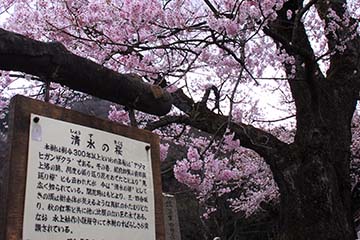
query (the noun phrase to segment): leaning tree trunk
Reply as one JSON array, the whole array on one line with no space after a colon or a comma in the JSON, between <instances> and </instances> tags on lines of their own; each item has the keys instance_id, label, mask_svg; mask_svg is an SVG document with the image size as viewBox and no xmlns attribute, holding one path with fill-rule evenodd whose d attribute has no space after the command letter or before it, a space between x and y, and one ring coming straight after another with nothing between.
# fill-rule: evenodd
<instances>
[{"instance_id":1,"label":"leaning tree trunk","mask_svg":"<svg viewBox=\"0 0 360 240\"><path fill-rule=\"evenodd\" d=\"M355 236L351 208L350 180L349 167L350 163L351 125L352 116L356 105L353 89L343 86L335 89L324 83L318 93L316 101L313 96L306 97L297 100L298 113L297 118L297 132L294 143L289 146L289 154L283 157L287 162L278 162L278 170L275 178L279 187L281 199L280 227L278 239L285 240L310 240L314 239L329 240L354 240Z\"/></svg>"}]
</instances>

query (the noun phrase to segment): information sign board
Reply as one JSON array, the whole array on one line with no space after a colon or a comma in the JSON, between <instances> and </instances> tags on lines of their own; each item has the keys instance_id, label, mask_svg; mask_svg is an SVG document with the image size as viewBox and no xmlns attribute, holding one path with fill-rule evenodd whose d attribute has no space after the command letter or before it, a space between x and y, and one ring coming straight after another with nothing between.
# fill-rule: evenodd
<instances>
[{"instance_id":1,"label":"information sign board","mask_svg":"<svg viewBox=\"0 0 360 240\"><path fill-rule=\"evenodd\" d=\"M11 139L10 164L10 171L6 233L6 239L16 239L43 240L47 239L64 240L123 240L164 239L163 215L159 158L159 138L150 132L124 126L20 96L16 96L12 101L10 120Z\"/></svg>"}]
</instances>

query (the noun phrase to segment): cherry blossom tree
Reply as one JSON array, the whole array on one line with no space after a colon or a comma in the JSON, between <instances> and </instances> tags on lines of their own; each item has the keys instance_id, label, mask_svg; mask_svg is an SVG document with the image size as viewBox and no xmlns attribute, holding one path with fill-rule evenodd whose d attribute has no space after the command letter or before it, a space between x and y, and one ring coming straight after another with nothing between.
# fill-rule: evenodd
<instances>
[{"instance_id":1,"label":"cherry blossom tree","mask_svg":"<svg viewBox=\"0 0 360 240\"><path fill-rule=\"evenodd\" d=\"M0 11L10 14L0 32L0 69L5 70L2 74L1 88L5 89L13 80L10 70L24 72L47 84L53 82L124 105L129 113L129 122L141 127L143 115L133 109L163 117L150 117L151 122L143 126L165 136L171 125L178 136L190 126L212 135L208 138L193 138L181 143L188 146L187 156L177 162L174 172L178 179L198 192L201 201L206 203L232 192L239 193L226 200L234 210L250 214L264 201L280 196L280 210L279 239L355 239L351 202L350 156L358 141L355 133L352 146L351 121L359 99L360 81L360 39L359 34L360 2L355 0L302 1L288 0L223 0L170 0L166 1L154 0L145 1L125 0L62 0L56 1L34 0L4 0L0 6ZM259 107L266 93L281 97L282 119L292 119L296 126L285 138L279 131L282 127L292 128L286 125L271 129L264 123L272 121ZM111 115L113 119L128 120L114 110ZM216 209L210 204L205 215Z\"/></svg>"}]
</instances>

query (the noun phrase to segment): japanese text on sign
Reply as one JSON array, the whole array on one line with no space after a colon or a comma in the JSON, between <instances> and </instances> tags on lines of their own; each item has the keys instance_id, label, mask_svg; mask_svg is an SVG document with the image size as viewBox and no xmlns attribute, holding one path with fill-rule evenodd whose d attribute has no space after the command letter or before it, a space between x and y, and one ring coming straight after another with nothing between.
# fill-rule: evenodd
<instances>
[{"instance_id":1,"label":"japanese text on sign","mask_svg":"<svg viewBox=\"0 0 360 240\"><path fill-rule=\"evenodd\" d=\"M155 239L154 193L149 144L107 132L32 114L31 117L28 162L24 211L24 218L23 239L40 240L46 239L63 240L75 240L86 239L90 240ZM36 117L38 121L33 121Z\"/></svg>"}]
</instances>

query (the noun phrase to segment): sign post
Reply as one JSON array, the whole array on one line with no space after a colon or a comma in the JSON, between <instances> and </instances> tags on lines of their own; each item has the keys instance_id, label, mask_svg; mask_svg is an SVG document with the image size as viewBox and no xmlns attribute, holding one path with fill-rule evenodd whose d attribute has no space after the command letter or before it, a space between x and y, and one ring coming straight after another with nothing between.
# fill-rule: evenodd
<instances>
[{"instance_id":1,"label":"sign post","mask_svg":"<svg viewBox=\"0 0 360 240\"><path fill-rule=\"evenodd\" d=\"M165 227L165 239L168 240L181 240L180 226L179 224L178 213L176 203L176 198L172 195L167 194L163 194L164 217Z\"/></svg>"},{"instance_id":2,"label":"sign post","mask_svg":"<svg viewBox=\"0 0 360 240\"><path fill-rule=\"evenodd\" d=\"M10 158L10 171L6 228L6 239L43 240L47 239L62 240L144 240L164 240L164 229L159 156L159 138L150 132L120 125L112 122L100 119L20 96L16 96L12 99L10 118L10 139L11 143Z\"/></svg>"}]
</instances>

